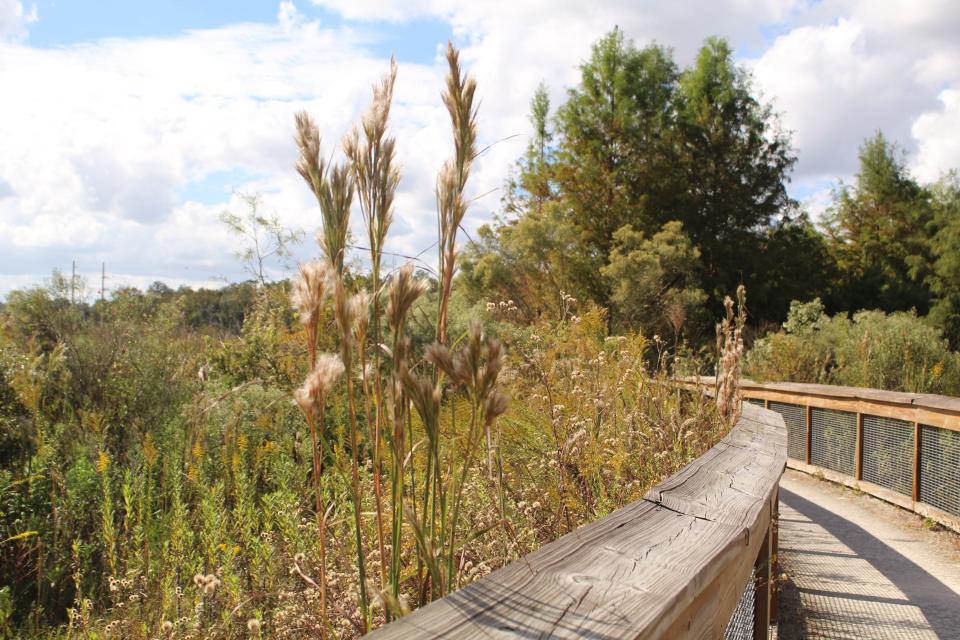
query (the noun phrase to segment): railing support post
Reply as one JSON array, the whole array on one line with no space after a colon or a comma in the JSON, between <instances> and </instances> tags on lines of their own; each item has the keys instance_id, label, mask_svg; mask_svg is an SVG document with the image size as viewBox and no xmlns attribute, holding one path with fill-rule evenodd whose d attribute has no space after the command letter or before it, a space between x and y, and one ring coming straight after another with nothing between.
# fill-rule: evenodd
<instances>
[{"instance_id":1,"label":"railing support post","mask_svg":"<svg viewBox=\"0 0 960 640\"><path fill-rule=\"evenodd\" d=\"M768 640L770 620L771 550L773 529L772 518L766 532L755 563L754 596L754 609L753 636L754 640Z\"/></svg>"},{"instance_id":2,"label":"railing support post","mask_svg":"<svg viewBox=\"0 0 960 640\"><path fill-rule=\"evenodd\" d=\"M864 415L858 411L857 416L857 425L855 449L855 479L858 481L862 480L863 437Z\"/></svg>"},{"instance_id":3,"label":"railing support post","mask_svg":"<svg viewBox=\"0 0 960 640\"><path fill-rule=\"evenodd\" d=\"M914 444L913 467L912 499L915 503L920 501L920 466L921 444L921 431L919 422L914 422Z\"/></svg>"},{"instance_id":4,"label":"railing support post","mask_svg":"<svg viewBox=\"0 0 960 640\"><path fill-rule=\"evenodd\" d=\"M776 624L778 620L779 603L778 598L779 591L777 587L777 579L779 575L779 542L778 538L779 526L779 485L774 493L773 514L771 523L772 535L772 546L770 552L771 563L770 574L771 585L770 588L770 618L771 624Z\"/></svg>"}]
</instances>

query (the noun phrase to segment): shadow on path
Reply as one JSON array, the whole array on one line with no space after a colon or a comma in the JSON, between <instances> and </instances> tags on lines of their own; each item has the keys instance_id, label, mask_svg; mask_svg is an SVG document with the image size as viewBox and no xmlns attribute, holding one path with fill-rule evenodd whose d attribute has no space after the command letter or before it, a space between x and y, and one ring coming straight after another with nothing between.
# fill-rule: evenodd
<instances>
[{"instance_id":1,"label":"shadow on path","mask_svg":"<svg viewBox=\"0 0 960 640\"><path fill-rule=\"evenodd\" d=\"M826 509L788 490L780 487L780 500L786 505L807 517L852 550L856 555L868 562L904 594L911 604L922 611L933 631L941 638L960 638L960 597L951 589L918 565L861 527ZM877 598L853 593L834 594L852 600L867 602Z\"/></svg>"}]
</instances>

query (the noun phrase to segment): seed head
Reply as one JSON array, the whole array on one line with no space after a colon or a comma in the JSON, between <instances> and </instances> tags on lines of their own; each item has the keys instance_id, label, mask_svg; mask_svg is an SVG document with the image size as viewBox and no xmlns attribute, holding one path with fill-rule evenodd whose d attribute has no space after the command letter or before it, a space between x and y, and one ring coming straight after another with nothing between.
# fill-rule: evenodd
<instances>
[{"instance_id":1,"label":"seed head","mask_svg":"<svg viewBox=\"0 0 960 640\"><path fill-rule=\"evenodd\" d=\"M333 271L328 261L313 261L299 265L299 275L294 279L290 296L292 305L299 315L300 321L304 324L308 324L318 319L322 306L329 294Z\"/></svg>"},{"instance_id":2,"label":"seed head","mask_svg":"<svg viewBox=\"0 0 960 640\"><path fill-rule=\"evenodd\" d=\"M305 414L312 417L320 404L324 403L335 382L344 373L344 366L339 357L333 354L321 354L317 358L314 368L308 375L303 385L294 391L294 400Z\"/></svg>"},{"instance_id":3,"label":"seed head","mask_svg":"<svg viewBox=\"0 0 960 640\"><path fill-rule=\"evenodd\" d=\"M426 289L428 282L422 279L418 280L414 278L414 266L413 262L407 262L396 274L391 281L389 291L389 298L386 311L388 322L391 328L395 330L402 326L411 307L416 300Z\"/></svg>"}]
</instances>

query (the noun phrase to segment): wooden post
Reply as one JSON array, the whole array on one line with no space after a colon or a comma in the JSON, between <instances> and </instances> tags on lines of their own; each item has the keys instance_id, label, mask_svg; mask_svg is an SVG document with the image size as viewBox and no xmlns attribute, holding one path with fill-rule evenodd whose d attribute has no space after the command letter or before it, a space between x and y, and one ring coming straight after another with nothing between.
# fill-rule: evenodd
<instances>
[{"instance_id":1,"label":"wooden post","mask_svg":"<svg viewBox=\"0 0 960 640\"><path fill-rule=\"evenodd\" d=\"M764 407L765 409L769 409L770 407L770 402L769 398L765 399L764 400Z\"/></svg>"},{"instance_id":2,"label":"wooden post","mask_svg":"<svg viewBox=\"0 0 960 640\"><path fill-rule=\"evenodd\" d=\"M755 580L753 635L754 640L768 640L770 620L770 592L771 576L770 572L771 538L773 529L772 520L768 527L755 564Z\"/></svg>"},{"instance_id":3,"label":"wooden post","mask_svg":"<svg viewBox=\"0 0 960 640\"><path fill-rule=\"evenodd\" d=\"M805 461L808 465L811 464L812 434L812 407L807 404L805 413L806 419L806 450Z\"/></svg>"},{"instance_id":4,"label":"wooden post","mask_svg":"<svg viewBox=\"0 0 960 640\"><path fill-rule=\"evenodd\" d=\"M914 422L914 445L912 498L914 502L920 502L920 466L921 444L921 430L918 422Z\"/></svg>"},{"instance_id":5,"label":"wooden post","mask_svg":"<svg viewBox=\"0 0 960 640\"><path fill-rule=\"evenodd\" d=\"M771 562L770 577L771 577L770 600L770 618L771 624L776 624L778 620L778 610L779 606L778 599L779 589L775 586L778 584L777 579L779 575L779 542L778 538L779 522L779 486L775 491L774 498L772 519L771 523L772 535Z\"/></svg>"},{"instance_id":6,"label":"wooden post","mask_svg":"<svg viewBox=\"0 0 960 640\"><path fill-rule=\"evenodd\" d=\"M855 480L862 480L863 437L863 430L864 418L863 414L858 412L857 415L857 425L855 449Z\"/></svg>"}]
</instances>

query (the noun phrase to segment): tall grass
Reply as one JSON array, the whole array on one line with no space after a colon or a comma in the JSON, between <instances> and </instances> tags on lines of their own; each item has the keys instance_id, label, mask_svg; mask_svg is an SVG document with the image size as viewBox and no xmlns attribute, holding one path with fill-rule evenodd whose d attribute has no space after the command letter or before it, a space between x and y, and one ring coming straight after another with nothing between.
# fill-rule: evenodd
<instances>
[{"instance_id":1,"label":"tall grass","mask_svg":"<svg viewBox=\"0 0 960 640\"><path fill-rule=\"evenodd\" d=\"M456 236L467 209L464 193L474 156L476 135L475 82L463 74L456 49L447 47L449 71L443 100L451 118L455 153L438 175L436 192L439 224L439 292L435 342L423 355L412 352L405 328L406 313L424 288L413 280L413 265L407 265L390 279L387 322L391 332L390 366L384 366L381 330L381 263L393 212L393 202L400 175L394 162L395 142L386 132L397 69L395 63L374 90L371 107L342 143L348 164L330 169L322 161L319 130L306 113L297 114L298 144L301 154L298 169L317 197L323 221L320 243L332 273L333 304L346 389L349 422L350 481L360 611L363 631L372 623L364 531L364 489L359 473L361 452L372 451L375 539L380 569L377 599L387 604L386 617L398 614L405 568L403 562L404 527L409 526L414 538L420 602L447 594L455 584L463 492L484 432L491 452L490 428L507 403L496 381L504 360L499 342L488 338L477 323L472 325L461 346L451 350L447 343L448 308L456 266ZM353 191L357 192L369 247L371 270L368 284L373 290L351 292L343 260ZM464 433L442 431L440 423L443 396L451 398L450 409L454 417L458 394L464 397L470 413ZM414 479L418 458L423 458L423 493L404 491L408 471ZM411 406L425 435L421 454L409 434L412 423ZM387 562L383 495L390 495L390 556ZM326 266L302 267L297 290L309 288L306 275ZM307 341L315 339L319 314L308 315ZM352 373L354 361L359 361L362 384L357 389ZM382 468L382 454L391 457L387 473ZM309 380L298 397L310 396ZM368 428L361 434L360 417ZM316 308L325 302L318 295ZM314 417L305 411L309 423Z\"/></svg>"},{"instance_id":2,"label":"tall grass","mask_svg":"<svg viewBox=\"0 0 960 640\"><path fill-rule=\"evenodd\" d=\"M321 259L302 264L290 285L267 285L254 299L238 336L187 331L183 299L130 292L90 310L59 303L43 291L21 297L2 311L0 326L0 630L0 637L173 638L352 638L468 583L550 540L633 500L709 446L723 433L714 406L670 384L655 346L639 335L607 336L604 311L565 300L562 317L532 324L518 322L508 300L466 312L456 289L457 231L467 213L466 190L476 147L475 87L450 47L444 101L450 116L454 152L437 179L439 271L433 280L409 265L380 273L398 179L388 119L396 67L375 87L372 105L344 144L341 163L323 156L319 128L306 113L296 116L297 168L315 195L320 213ZM357 273L347 260L349 219L355 202L368 233L371 272Z\"/></svg>"}]
</instances>

